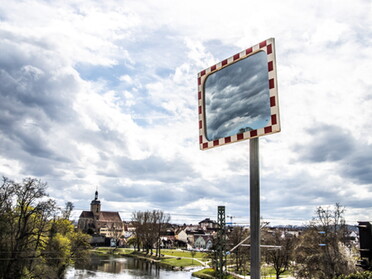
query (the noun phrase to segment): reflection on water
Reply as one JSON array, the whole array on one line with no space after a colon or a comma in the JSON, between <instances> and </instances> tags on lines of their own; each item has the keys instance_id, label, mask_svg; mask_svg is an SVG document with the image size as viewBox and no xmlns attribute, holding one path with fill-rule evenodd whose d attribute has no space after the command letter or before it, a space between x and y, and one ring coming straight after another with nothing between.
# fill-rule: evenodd
<instances>
[{"instance_id":1,"label":"reflection on water","mask_svg":"<svg viewBox=\"0 0 372 279\"><path fill-rule=\"evenodd\" d=\"M161 269L156 264L151 264L145 261L133 258L119 258L111 256L100 256L92 255L91 262L84 264L77 263L74 268L70 268L65 277L67 279L86 279L91 278L98 279L107 278L146 279L155 278L164 279L170 278L179 279L186 279L193 278L190 271L173 271Z\"/></svg>"}]
</instances>

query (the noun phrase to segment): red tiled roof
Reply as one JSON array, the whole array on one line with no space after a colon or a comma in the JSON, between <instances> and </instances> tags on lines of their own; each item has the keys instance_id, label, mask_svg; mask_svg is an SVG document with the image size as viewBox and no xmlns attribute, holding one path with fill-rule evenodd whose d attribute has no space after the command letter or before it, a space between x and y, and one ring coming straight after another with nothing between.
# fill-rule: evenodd
<instances>
[{"instance_id":1,"label":"red tiled roof","mask_svg":"<svg viewBox=\"0 0 372 279\"><path fill-rule=\"evenodd\" d=\"M82 211L82 212L79 218L93 218L93 212L89 211Z\"/></svg>"},{"instance_id":2,"label":"red tiled roof","mask_svg":"<svg viewBox=\"0 0 372 279\"><path fill-rule=\"evenodd\" d=\"M117 222L122 222L121 218L118 212L114 212L102 211L99 214L99 221Z\"/></svg>"},{"instance_id":3,"label":"red tiled roof","mask_svg":"<svg viewBox=\"0 0 372 279\"><path fill-rule=\"evenodd\" d=\"M102 222L122 222L121 218L118 212L101 211L99 214L98 220ZM94 217L93 212L89 211L82 211L82 212L79 218L89 218L93 219Z\"/></svg>"}]
</instances>

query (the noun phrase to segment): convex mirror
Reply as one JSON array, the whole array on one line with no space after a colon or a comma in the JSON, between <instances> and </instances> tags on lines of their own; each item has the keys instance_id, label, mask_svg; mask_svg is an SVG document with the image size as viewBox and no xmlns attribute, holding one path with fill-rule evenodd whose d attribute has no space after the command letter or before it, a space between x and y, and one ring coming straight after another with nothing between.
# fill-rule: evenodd
<instances>
[{"instance_id":1,"label":"convex mirror","mask_svg":"<svg viewBox=\"0 0 372 279\"><path fill-rule=\"evenodd\" d=\"M280 131L278 102L277 99L276 68L274 39L269 39L243 51L199 73L198 78L199 100L199 141L201 149L205 149L233 142L256 137Z\"/></svg>"}]
</instances>

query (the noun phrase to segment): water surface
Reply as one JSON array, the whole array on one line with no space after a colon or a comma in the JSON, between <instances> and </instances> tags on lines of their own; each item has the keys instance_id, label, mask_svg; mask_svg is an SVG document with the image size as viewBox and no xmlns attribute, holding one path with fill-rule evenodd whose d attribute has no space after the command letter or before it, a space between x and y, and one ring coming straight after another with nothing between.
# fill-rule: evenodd
<instances>
[{"instance_id":1,"label":"water surface","mask_svg":"<svg viewBox=\"0 0 372 279\"><path fill-rule=\"evenodd\" d=\"M128 257L100 256L92 255L90 263L84 264L78 263L73 267L69 268L65 277L67 279L86 279L91 278L97 279L112 278L117 279L121 278L130 279L148 279L152 278L165 279L187 279L196 278L191 275L192 271L173 271L160 268L154 264L151 264L143 260Z\"/></svg>"}]
</instances>

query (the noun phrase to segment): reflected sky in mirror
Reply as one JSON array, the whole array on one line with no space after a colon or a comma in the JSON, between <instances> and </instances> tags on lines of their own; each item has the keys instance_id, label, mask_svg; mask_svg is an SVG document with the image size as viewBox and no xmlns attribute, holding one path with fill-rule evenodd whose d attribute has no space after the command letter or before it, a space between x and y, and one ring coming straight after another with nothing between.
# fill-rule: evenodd
<instances>
[{"instance_id":1,"label":"reflected sky in mirror","mask_svg":"<svg viewBox=\"0 0 372 279\"><path fill-rule=\"evenodd\" d=\"M261 51L230 65L208 76L204 84L205 104L206 137L210 141L238 134L247 131L265 127L268 123L270 118L269 89L268 80L267 56L265 52Z\"/></svg>"}]
</instances>

